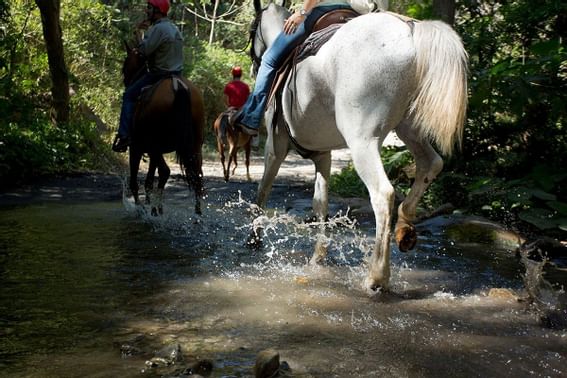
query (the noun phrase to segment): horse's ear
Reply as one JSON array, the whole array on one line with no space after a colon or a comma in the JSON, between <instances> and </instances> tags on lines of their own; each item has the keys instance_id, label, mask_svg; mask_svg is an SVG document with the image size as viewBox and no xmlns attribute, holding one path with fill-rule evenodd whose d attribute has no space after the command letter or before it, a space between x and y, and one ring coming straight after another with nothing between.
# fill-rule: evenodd
<instances>
[{"instance_id":1,"label":"horse's ear","mask_svg":"<svg viewBox=\"0 0 567 378\"><path fill-rule=\"evenodd\" d=\"M287 8L286 4L286 0L281 0L281 7L286 8Z\"/></svg>"}]
</instances>

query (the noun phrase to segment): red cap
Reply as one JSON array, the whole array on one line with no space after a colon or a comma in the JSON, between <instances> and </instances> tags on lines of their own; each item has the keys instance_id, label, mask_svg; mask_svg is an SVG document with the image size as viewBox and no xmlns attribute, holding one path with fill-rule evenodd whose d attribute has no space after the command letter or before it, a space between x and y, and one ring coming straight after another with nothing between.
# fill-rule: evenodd
<instances>
[{"instance_id":1,"label":"red cap","mask_svg":"<svg viewBox=\"0 0 567 378\"><path fill-rule=\"evenodd\" d=\"M237 66L236 66L232 68L232 72L231 70L233 76L240 76L242 75L242 71L241 67Z\"/></svg>"},{"instance_id":2,"label":"red cap","mask_svg":"<svg viewBox=\"0 0 567 378\"><path fill-rule=\"evenodd\" d=\"M162 14L167 15L168 12L170 7L170 3L169 0L148 0L148 4L150 4L155 7L159 9L159 10Z\"/></svg>"}]
</instances>

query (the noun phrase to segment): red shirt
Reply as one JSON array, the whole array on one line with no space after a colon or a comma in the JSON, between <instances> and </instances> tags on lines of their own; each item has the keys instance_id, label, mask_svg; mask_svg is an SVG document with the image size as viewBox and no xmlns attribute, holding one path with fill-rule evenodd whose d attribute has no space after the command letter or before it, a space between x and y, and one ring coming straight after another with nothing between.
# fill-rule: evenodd
<instances>
[{"instance_id":1,"label":"red shirt","mask_svg":"<svg viewBox=\"0 0 567 378\"><path fill-rule=\"evenodd\" d=\"M243 106L247 99L250 93L250 89L247 84L239 80L233 80L227 84L224 89L224 93L228 98L228 105L230 106L239 108Z\"/></svg>"}]
</instances>

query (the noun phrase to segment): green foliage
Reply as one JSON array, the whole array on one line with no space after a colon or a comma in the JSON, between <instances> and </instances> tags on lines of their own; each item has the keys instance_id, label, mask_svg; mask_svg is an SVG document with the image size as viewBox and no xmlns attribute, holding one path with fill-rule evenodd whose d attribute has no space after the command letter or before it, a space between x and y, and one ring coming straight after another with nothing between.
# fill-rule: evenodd
<instances>
[{"instance_id":1,"label":"green foliage","mask_svg":"<svg viewBox=\"0 0 567 378\"><path fill-rule=\"evenodd\" d=\"M425 1L415 2L411 4L408 4L406 9L407 15L416 19L421 20L431 19L433 14L432 9L432 0Z\"/></svg>"},{"instance_id":2,"label":"green foliage","mask_svg":"<svg viewBox=\"0 0 567 378\"><path fill-rule=\"evenodd\" d=\"M10 19L3 19L2 29L10 36L0 42L0 141L2 147L0 153L0 181L6 185L43 174L50 174L97 168L107 170L108 166L101 166L113 160L109 155L104 137L107 133L100 134L103 129L97 129L92 122L84 118L85 108L105 121L112 123L116 120L116 107L110 106L118 104L121 92L117 90L121 85L119 55L116 48L119 34L111 25L116 15L113 9L105 5L86 0L75 1L63 0L61 17L65 46L65 55L73 91L70 123L58 129L54 126L49 112L51 83L39 12L32 1L15 1L10 4Z\"/></svg>"},{"instance_id":3,"label":"green foliage","mask_svg":"<svg viewBox=\"0 0 567 378\"><path fill-rule=\"evenodd\" d=\"M506 217L515 216L541 230L559 229L567 232L567 204L560 191L567 183L567 174L562 171L555 171L547 166L536 166L529 174L521 179L508 181L495 178L480 178L473 181L466 188L469 193L469 205L473 211L479 212L479 208L484 214L493 218L506 219Z\"/></svg>"},{"instance_id":4,"label":"green foliage","mask_svg":"<svg viewBox=\"0 0 567 378\"><path fill-rule=\"evenodd\" d=\"M231 70L233 66L238 65L242 67L243 71L242 80L252 86L252 80L248 75L250 65L250 61L246 55L226 49L217 44L210 45L201 41L194 41L191 47L192 55L189 65L186 69L189 77L202 91L206 100L206 112L208 124L212 124L220 112L226 110L226 106L224 102L224 86L232 79Z\"/></svg>"},{"instance_id":5,"label":"green foliage","mask_svg":"<svg viewBox=\"0 0 567 378\"><path fill-rule=\"evenodd\" d=\"M513 2L499 1L481 5L471 1L462 2L459 11L458 27L470 56L471 65L469 118L465 134L465 156L460 168L473 173L489 171L494 174L514 177L519 172L525 172L535 164L545 162L559 167L567 164L567 155L564 147L567 141L565 123L567 95L567 52L564 45L567 4L559 0L549 0L537 3L522 0Z\"/></svg>"},{"instance_id":6,"label":"green foliage","mask_svg":"<svg viewBox=\"0 0 567 378\"><path fill-rule=\"evenodd\" d=\"M408 192L409 187L409 178L403 169L413 164L413 159L408 150L395 147L384 147L381 152L383 161L384 168L392 183L397 186L398 191ZM368 197L368 191L356 172L353 165L349 164L347 167L342 169L340 173L331 175L329 183L329 190L338 195L345 197Z\"/></svg>"},{"instance_id":7,"label":"green foliage","mask_svg":"<svg viewBox=\"0 0 567 378\"><path fill-rule=\"evenodd\" d=\"M334 193L342 197L368 197L368 192L364 184L360 179L356 172L353 165L349 164L347 167L342 169L340 173L331 175L329 182L329 190Z\"/></svg>"},{"instance_id":8,"label":"green foliage","mask_svg":"<svg viewBox=\"0 0 567 378\"><path fill-rule=\"evenodd\" d=\"M102 148L103 144L95 124L80 118L76 118L69 123L66 128L55 128L46 112L29 111L26 107L21 107L14 114L14 119L0 122L0 174L2 185L7 186L14 185L24 180L48 174L67 173L92 169L107 170L113 159L108 149ZM2 101L0 110L6 105Z\"/></svg>"}]
</instances>

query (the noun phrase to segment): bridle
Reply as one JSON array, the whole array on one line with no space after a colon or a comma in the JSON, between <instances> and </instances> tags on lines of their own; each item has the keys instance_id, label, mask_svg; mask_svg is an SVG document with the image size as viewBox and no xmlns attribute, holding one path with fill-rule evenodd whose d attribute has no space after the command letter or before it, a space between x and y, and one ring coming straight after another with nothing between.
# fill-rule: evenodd
<instances>
[{"instance_id":1,"label":"bridle","mask_svg":"<svg viewBox=\"0 0 567 378\"><path fill-rule=\"evenodd\" d=\"M257 14L253 22L250 27L249 32L250 49L249 54L252 61L252 65L254 76L256 76L258 72L261 63L262 57L257 55L255 50L256 42L256 37L258 37L258 41L262 43L265 48L266 43L262 34L260 26L262 15L265 9L265 7Z\"/></svg>"},{"instance_id":2,"label":"bridle","mask_svg":"<svg viewBox=\"0 0 567 378\"><path fill-rule=\"evenodd\" d=\"M125 61L123 68L123 72L124 84L126 88L137 80L147 72L147 67L145 58L142 54L133 49L127 53L128 55ZM135 59L139 64L139 66L130 77L127 81L126 72L126 63L130 59ZM136 55L132 58L131 55Z\"/></svg>"}]
</instances>

